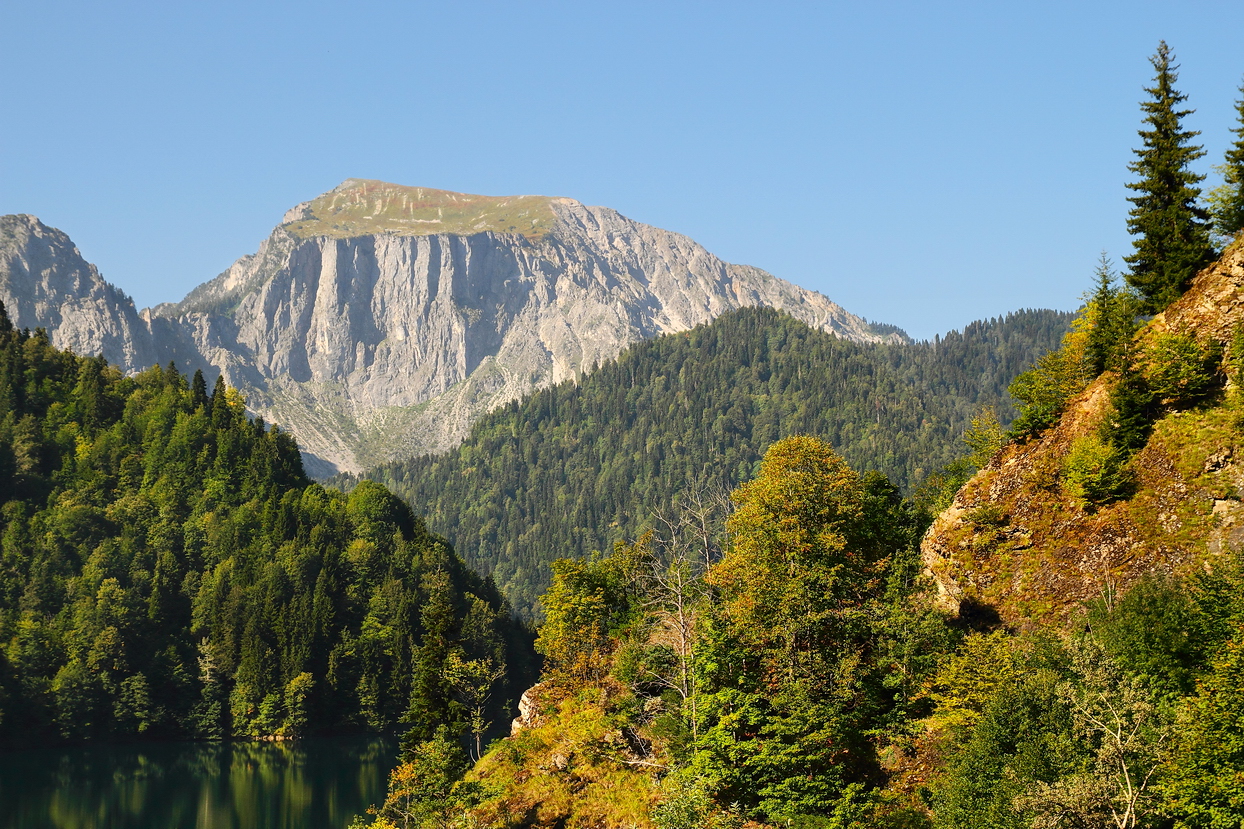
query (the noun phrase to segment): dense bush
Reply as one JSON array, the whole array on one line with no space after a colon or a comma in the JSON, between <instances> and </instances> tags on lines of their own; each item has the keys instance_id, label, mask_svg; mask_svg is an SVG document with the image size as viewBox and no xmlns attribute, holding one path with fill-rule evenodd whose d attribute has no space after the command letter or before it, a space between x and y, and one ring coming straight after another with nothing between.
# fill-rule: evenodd
<instances>
[{"instance_id":1,"label":"dense bush","mask_svg":"<svg viewBox=\"0 0 1244 829\"><path fill-rule=\"evenodd\" d=\"M1075 438L1063 463L1061 477L1063 490L1083 508L1090 510L1124 496L1127 492L1131 481L1124 465L1125 459L1118 449L1095 433Z\"/></svg>"}]
</instances>

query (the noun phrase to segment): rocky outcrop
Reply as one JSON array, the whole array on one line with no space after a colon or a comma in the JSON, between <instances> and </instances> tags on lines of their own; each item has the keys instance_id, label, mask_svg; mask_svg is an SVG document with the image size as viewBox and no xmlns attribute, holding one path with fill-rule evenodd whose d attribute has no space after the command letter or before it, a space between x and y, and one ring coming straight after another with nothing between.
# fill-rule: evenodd
<instances>
[{"instance_id":1,"label":"rocky outcrop","mask_svg":"<svg viewBox=\"0 0 1244 829\"><path fill-rule=\"evenodd\" d=\"M523 692L518 703L518 716L513 719L511 725L511 737L523 730L535 727L541 723L543 719L538 702L540 694L544 687L543 683L537 683Z\"/></svg>"},{"instance_id":2,"label":"rocky outcrop","mask_svg":"<svg viewBox=\"0 0 1244 829\"><path fill-rule=\"evenodd\" d=\"M43 225L37 218L27 215L0 216L0 297L13 324L19 328L46 328L55 347L90 356L101 354L128 372L160 362L161 352L156 348L146 323L141 319L130 298L104 280L95 267L84 260L66 233Z\"/></svg>"},{"instance_id":3,"label":"rocky outcrop","mask_svg":"<svg viewBox=\"0 0 1244 829\"><path fill-rule=\"evenodd\" d=\"M574 379L638 340L690 328L740 306L774 306L813 326L862 342L902 338L902 334L884 333L825 298L753 268L725 263L686 237L632 221L612 210L546 197L484 197L353 180L291 211L258 250L178 302L136 314L130 301L109 287L117 299L95 323L82 314L27 312L26 317L84 343L84 327L106 341L105 355L129 369L174 358L182 368L211 367L244 392L251 410L295 432L315 473L356 470L397 457L442 450L459 442L478 415L545 385ZM65 306L83 302L67 280L59 294ZM79 270L106 286L84 262Z\"/></svg>"},{"instance_id":4,"label":"rocky outcrop","mask_svg":"<svg viewBox=\"0 0 1244 829\"><path fill-rule=\"evenodd\" d=\"M1066 490L1067 459L1076 440L1096 436L1111 412L1110 391L1118 378L1107 372L1069 402L1059 422L1036 438L1007 445L956 494L953 504L936 519L922 542L922 558L947 608L965 615L997 613L1007 623L1023 625L1063 619L1091 598L1110 598L1147 573L1183 573L1244 543L1244 435L1240 430L1242 398L1229 386L1218 399L1166 413L1155 423L1151 437L1129 464L1134 490L1119 501L1094 507L1082 504ZM1226 252L1219 262L1199 274L1186 294L1137 334L1137 349L1145 350L1159 335L1177 333L1225 345L1244 322L1244 244L1242 240Z\"/></svg>"}]
</instances>

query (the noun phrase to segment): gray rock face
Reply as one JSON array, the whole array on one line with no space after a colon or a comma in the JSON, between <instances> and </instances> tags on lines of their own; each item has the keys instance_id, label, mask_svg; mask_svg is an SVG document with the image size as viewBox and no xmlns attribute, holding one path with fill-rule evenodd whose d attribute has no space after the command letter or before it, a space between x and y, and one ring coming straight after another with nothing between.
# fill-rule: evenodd
<instances>
[{"instance_id":1,"label":"gray rock face","mask_svg":"<svg viewBox=\"0 0 1244 829\"><path fill-rule=\"evenodd\" d=\"M131 299L102 278L96 268L85 261L66 233L43 225L36 217L25 215L0 216L0 296L14 325L19 328L46 328L55 347L90 356L101 354L127 371L134 371L160 361L147 324L140 318Z\"/></svg>"},{"instance_id":2,"label":"gray rock face","mask_svg":"<svg viewBox=\"0 0 1244 829\"><path fill-rule=\"evenodd\" d=\"M65 236L26 217L28 239L56 238L62 266L36 264L45 299L17 299L19 325L45 324L69 349L104 354L130 370L174 358L183 369L210 367L243 391L252 410L294 432L314 474L360 469L393 458L448 448L460 441L478 415L545 385L575 378L638 340L693 327L741 306L767 305L783 310L812 325L860 342L899 339L902 335L879 333L820 294L799 288L757 269L725 263L691 240L573 200L526 197L499 200L352 180L321 198L294 209L258 250L178 302L135 314L132 304L82 261ZM33 243L0 246L3 285L28 272L32 255L2 252L47 247ZM471 232L437 233L440 221ZM509 230L526 220L533 229L526 234Z\"/></svg>"}]
</instances>

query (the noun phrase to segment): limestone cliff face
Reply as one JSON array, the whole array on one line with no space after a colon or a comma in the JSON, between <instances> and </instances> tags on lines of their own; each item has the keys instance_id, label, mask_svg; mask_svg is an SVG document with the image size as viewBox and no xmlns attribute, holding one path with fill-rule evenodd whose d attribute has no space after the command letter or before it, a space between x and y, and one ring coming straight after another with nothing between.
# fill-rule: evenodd
<instances>
[{"instance_id":1,"label":"limestone cliff face","mask_svg":"<svg viewBox=\"0 0 1244 829\"><path fill-rule=\"evenodd\" d=\"M395 457L448 448L460 440L477 416L544 385L575 378L638 340L693 327L739 307L767 304L815 326L861 342L902 338L879 333L820 294L799 288L757 269L724 263L687 237L631 221L611 210L547 197L484 197L352 180L291 212L259 249L176 304L165 304L136 317L129 301L119 303L113 316L130 326L133 345L122 365L134 369L150 358L175 359L182 368L212 367L241 389L254 411L294 432L316 473L358 469ZM62 315L52 327L82 327ZM77 296L68 284L63 296Z\"/></svg>"},{"instance_id":2,"label":"limestone cliff face","mask_svg":"<svg viewBox=\"0 0 1244 829\"><path fill-rule=\"evenodd\" d=\"M0 216L0 296L14 325L19 328L46 328L55 347L93 356L101 353L129 372L160 361L146 324L139 316L131 299L104 280L94 266L86 262L65 233L42 224L36 217L25 215Z\"/></svg>"},{"instance_id":3,"label":"limestone cliff face","mask_svg":"<svg viewBox=\"0 0 1244 829\"><path fill-rule=\"evenodd\" d=\"M1135 486L1129 497L1093 510L1067 494L1067 458L1076 440L1094 436L1111 415L1110 392L1118 377L1109 372L1094 381L1068 404L1059 422L1036 438L1008 445L956 494L953 504L938 517L922 542L922 557L946 604L953 610L988 608L1016 626L1066 618L1087 599L1115 594L1146 573L1182 573L1244 543L1244 438L1240 392L1230 384L1216 398L1166 413L1157 420L1149 440L1128 464ZM1178 333L1225 346L1244 320L1244 240L1231 247L1217 263L1199 274L1185 295L1141 330L1135 342L1143 354L1161 335Z\"/></svg>"}]
</instances>

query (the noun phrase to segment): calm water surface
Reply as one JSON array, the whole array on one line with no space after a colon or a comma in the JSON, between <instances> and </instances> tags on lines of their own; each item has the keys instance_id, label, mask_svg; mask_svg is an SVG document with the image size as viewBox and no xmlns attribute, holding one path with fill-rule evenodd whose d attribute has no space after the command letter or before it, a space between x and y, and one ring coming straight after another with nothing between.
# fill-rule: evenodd
<instances>
[{"instance_id":1,"label":"calm water surface","mask_svg":"<svg viewBox=\"0 0 1244 829\"><path fill-rule=\"evenodd\" d=\"M397 747L394 741L372 737L312 739L295 743L169 743L26 750L0 752L0 829L313 829L342 829L366 808L383 800L387 777L395 761Z\"/></svg>"}]
</instances>

